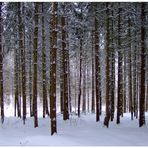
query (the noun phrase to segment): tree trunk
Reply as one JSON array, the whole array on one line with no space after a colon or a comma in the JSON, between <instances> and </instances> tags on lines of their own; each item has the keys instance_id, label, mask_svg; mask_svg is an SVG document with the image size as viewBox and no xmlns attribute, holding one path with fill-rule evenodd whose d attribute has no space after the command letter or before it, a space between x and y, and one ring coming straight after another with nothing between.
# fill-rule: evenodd
<instances>
[{"instance_id":1,"label":"tree trunk","mask_svg":"<svg viewBox=\"0 0 148 148\"><path fill-rule=\"evenodd\" d=\"M115 94L115 50L113 46L114 42L114 36L113 38L114 33L113 26L114 28L113 20L110 22L112 22L111 25L111 41L112 45L111 52L111 88L110 86L111 92L111 120L112 122L114 118L114 114L115 106L114 108L115 104L114 106L115 102L114 104L115 96L114 98ZM112 19L113 17L113 10L112 11ZM112 7L113 9L113 4L112 3Z\"/></svg>"},{"instance_id":2,"label":"tree trunk","mask_svg":"<svg viewBox=\"0 0 148 148\"><path fill-rule=\"evenodd\" d=\"M37 61L38 45L38 19L39 7L39 3L35 2L34 4L35 4L34 20L35 25L34 32L34 40L33 45L34 43L33 54L33 67L34 65L33 70L34 70L33 73L33 107L34 123L34 127L38 127L38 122L37 107Z\"/></svg>"},{"instance_id":3,"label":"tree trunk","mask_svg":"<svg viewBox=\"0 0 148 148\"><path fill-rule=\"evenodd\" d=\"M63 120L65 120L69 119L69 110L68 106L69 108L68 103L69 103L68 94L68 72L67 74L68 68L68 49L66 49L66 32L65 27L66 29L65 22L65 18L63 15L61 18L62 35L62 55L63 59L62 57L63 71L63 82L62 80L63 84L63 100L64 98L63 103Z\"/></svg>"},{"instance_id":4,"label":"tree trunk","mask_svg":"<svg viewBox=\"0 0 148 148\"><path fill-rule=\"evenodd\" d=\"M95 90L94 85L95 87L94 83L95 79L94 81L95 74L94 76L94 31L92 31L92 98L91 111L93 113L95 113Z\"/></svg>"},{"instance_id":5,"label":"tree trunk","mask_svg":"<svg viewBox=\"0 0 148 148\"><path fill-rule=\"evenodd\" d=\"M122 82L122 59L121 44L121 35L120 37L121 29L121 13L120 2L119 4L119 9L118 7L119 12L118 15L119 13L118 22L118 44L119 48L118 51L118 92L117 96L118 94L117 99L117 119L116 123L119 124L120 122L120 117L122 114L122 100L123 96L122 92L123 94L122 89L123 89Z\"/></svg>"},{"instance_id":6,"label":"tree trunk","mask_svg":"<svg viewBox=\"0 0 148 148\"><path fill-rule=\"evenodd\" d=\"M79 71L79 77L80 75L79 80L79 88L78 101L78 117L80 117L80 112L81 98L81 88L82 74L82 69L81 71L82 67L81 69L82 65L82 36L80 39L80 64L79 68L80 66Z\"/></svg>"},{"instance_id":7,"label":"tree trunk","mask_svg":"<svg viewBox=\"0 0 148 148\"><path fill-rule=\"evenodd\" d=\"M30 33L29 38L29 49L30 47L29 52L29 94L30 108L30 117L34 116L33 115L33 110L32 103L33 105L32 96L32 63L33 65L32 60L32 42L31 44L32 38Z\"/></svg>"},{"instance_id":8,"label":"tree trunk","mask_svg":"<svg viewBox=\"0 0 148 148\"><path fill-rule=\"evenodd\" d=\"M146 33L145 33L146 31L144 27L145 17L145 6L146 4L142 2L141 5L141 75L140 90L140 99L139 97L140 101L139 99L140 104L139 113L140 113L139 118L139 127L143 126L145 123L145 65L146 67L145 63L146 53L145 55L146 51L146 47L145 43Z\"/></svg>"},{"instance_id":9,"label":"tree trunk","mask_svg":"<svg viewBox=\"0 0 148 148\"><path fill-rule=\"evenodd\" d=\"M24 35L25 28L24 30L24 25L22 19L22 10L20 1L18 4L18 15L19 31L19 48L21 52L21 78L22 82L21 87L22 96L23 104L23 122L25 125L26 115L26 81L25 66L25 54L24 39L25 36Z\"/></svg>"},{"instance_id":10,"label":"tree trunk","mask_svg":"<svg viewBox=\"0 0 148 148\"><path fill-rule=\"evenodd\" d=\"M130 30L131 26L131 21L129 17L128 20L128 30L129 44L129 103L130 101L129 105L130 104L129 108L130 106L131 116L131 120L133 120L133 106L132 91L132 55L131 51L132 53L131 48L131 28Z\"/></svg>"},{"instance_id":11,"label":"tree trunk","mask_svg":"<svg viewBox=\"0 0 148 148\"><path fill-rule=\"evenodd\" d=\"M2 2L0 2L0 101L1 105L0 103L1 109L1 120L3 124L4 120L4 105L3 90L3 51L2 46L3 48L2 43L2 29L3 31L2 22Z\"/></svg>"},{"instance_id":12,"label":"tree trunk","mask_svg":"<svg viewBox=\"0 0 148 148\"><path fill-rule=\"evenodd\" d=\"M106 25L107 30L106 37L106 115L104 119L104 125L108 127L109 126L110 114L111 110L109 109L111 109L110 102L110 89L111 91L110 86L110 63L109 65L110 61L109 59L110 51L110 46L109 48L110 44L110 39L109 24L109 13L108 2L106 3L106 7L107 11L106 9L107 19L106 23L107 27Z\"/></svg>"},{"instance_id":13,"label":"tree trunk","mask_svg":"<svg viewBox=\"0 0 148 148\"><path fill-rule=\"evenodd\" d=\"M86 54L85 56L83 68L83 97L82 108L82 112L85 113L86 113Z\"/></svg>"},{"instance_id":14,"label":"tree trunk","mask_svg":"<svg viewBox=\"0 0 148 148\"><path fill-rule=\"evenodd\" d=\"M52 134L57 133L57 129L56 116L56 57L57 53L56 55L57 49L57 9L58 3L56 2L52 2L52 8L51 25L51 32L50 36L51 34L50 47L51 45L50 50L50 110L51 126L51 135L54 135Z\"/></svg>"},{"instance_id":15,"label":"tree trunk","mask_svg":"<svg viewBox=\"0 0 148 148\"><path fill-rule=\"evenodd\" d=\"M46 78L46 58L45 43L45 36L44 21L44 4L42 1L42 75L43 87L42 85L43 89L43 118L45 118L46 113L49 117L48 103L47 96L47 87L46 83L47 79Z\"/></svg>"},{"instance_id":16,"label":"tree trunk","mask_svg":"<svg viewBox=\"0 0 148 148\"><path fill-rule=\"evenodd\" d=\"M96 121L97 123L100 119L100 106L99 102L100 104L100 100L99 95L100 97L99 93L100 91L99 88L100 90L99 81L99 65L100 67L99 58L99 40L98 25L98 21L95 15L95 67L96 71L95 75L96 83ZM97 8L97 6L95 6L95 9L98 9ZM94 10L96 11L97 11L97 10Z\"/></svg>"}]
</instances>

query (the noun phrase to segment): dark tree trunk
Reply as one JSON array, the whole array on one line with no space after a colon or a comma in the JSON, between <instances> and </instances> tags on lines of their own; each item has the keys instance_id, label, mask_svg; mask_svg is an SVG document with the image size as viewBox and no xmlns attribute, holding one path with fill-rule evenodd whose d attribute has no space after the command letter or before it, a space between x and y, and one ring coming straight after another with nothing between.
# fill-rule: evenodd
<instances>
[{"instance_id":1,"label":"dark tree trunk","mask_svg":"<svg viewBox=\"0 0 148 148\"><path fill-rule=\"evenodd\" d=\"M56 60L57 56L56 58L57 48L57 11L58 3L56 2L52 2L52 8L51 25L51 30L50 51L50 110L51 126L51 135L54 135L52 134L57 133L56 112Z\"/></svg>"},{"instance_id":2,"label":"dark tree trunk","mask_svg":"<svg viewBox=\"0 0 148 148\"><path fill-rule=\"evenodd\" d=\"M19 48L21 52L21 81L22 79L21 83L22 81L21 86L22 97L23 103L23 122L25 125L26 115L26 80L25 65L25 50L24 43L25 45L24 40L25 36L24 35L24 30L25 32L24 25L22 19L22 8L21 4L23 4L19 2L18 5L18 15L19 31Z\"/></svg>"},{"instance_id":3,"label":"dark tree trunk","mask_svg":"<svg viewBox=\"0 0 148 148\"><path fill-rule=\"evenodd\" d=\"M131 21L129 17L128 19L128 30L129 44L129 100L130 104L129 108L130 106L131 116L131 120L133 120L133 105L132 90L132 55L131 51L132 53L131 49L132 51L131 46Z\"/></svg>"},{"instance_id":4,"label":"dark tree trunk","mask_svg":"<svg viewBox=\"0 0 148 148\"><path fill-rule=\"evenodd\" d=\"M80 39L80 69L79 70L80 74L78 75L80 75L79 80L79 88L78 101L78 117L80 117L80 112L81 98L81 88L82 74L82 69L81 71L82 67L81 69L82 65L82 36Z\"/></svg>"},{"instance_id":5,"label":"dark tree trunk","mask_svg":"<svg viewBox=\"0 0 148 148\"><path fill-rule=\"evenodd\" d=\"M33 107L34 123L34 127L38 127L38 122L37 107L37 61L38 45L38 19L39 7L39 3L35 2L34 4L35 4L34 20L35 24L34 33L34 41L33 45L34 43L33 54L33 67L34 65L33 70L34 70L33 73Z\"/></svg>"},{"instance_id":6,"label":"dark tree trunk","mask_svg":"<svg viewBox=\"0 0 148 148\"><path fill-rule=\"evenodd\" d=\"M106 10L107 8L106 12L107 16L106 25L107 30L106 37L106 115L104 119L104 125L108 127L109 125L109 123L111 111L110 108L111 110L110 101L110 93L111 93L110 89L111 91L110 86L110 62L109 58L110 54L110 46L109 48L110 44L110 37L109 22L109 14L108 1L106 4Z\"/></svg>"},{"instance_id":7,"label":"dark tree trunk","mask_svg":"<svg viewBox=\"0 0 148 148\"><path fill-rule=\"evenodd\" d=\"M63 100L64 98L63 103L63 120L65 120L69 119L69 109L68 102L69 104L68 93L68 72L67 74L68 68L68 52L67 50L69 49L66 49L66 32L65 28L66 28L65 22L65 18L63 15L61 18L62 35L62 55L63 59L62 57L63 71L63 82L62 80L63 84Z\"/></svg>"},{"instance_id":8,"label":"dark tree trunk","mask_svg":"<svg viewBox=\"0 0 148 148\"><path fill-rule=\"evenodd\" d=\"M46 58L45 43L45 31L44 27L45 29L44 24L44 4L42 1L42 74L43 88L43 118L45 118L46 113L49 117L48 103L47 94L47 87L46 80L47 82L46 75Z\"/></svg>"},{"instance_id":9,"label":"dark tree trunk","mask_svg":"<svg viewBox=\"0 0 148 148\"><path fill-rule=\"evenodd\" d=\"M120 122L120 117L122 114L122 100L123 96L122 92L123 94L122 89L123 89L122 82L122 59L121 44L121 34L120 36L121 30L121 13L120 2L119 4L119 9L118 7L119 12L118 21L118 47L119 45L118 54L118 87L117 102L117 119L116 123L119 124Z\"/></svg>"},{"instance_id":10,"label":"dark tree trunk","mask_svg":"<svg viewBox=\"0 0 148 148\"><path fill-rule=\"evenodd\" d=\"M92 98L91 111L93 113L95 113L95 90L94 85L95 87L94 83L95 79L93 78L95 77L94 72L94 63L95 65L94 60L94 31L92 31Z\"/></svg>"},{"instance_id":11,"label":"dark tree trunk","mask_svg":"<svg viewBox=\"0 0 148 148\"><path fill-rule=\"evenodd\" d=\"M139 119L139 127L143 126L145 123L145 65L146 67L145 63L146 59L145 61L146 55L146 47L145 43L146 33L145 33L146 31L144 27L145 17L145 6L146 4L142 2L141 5L141 75L140 90L140 99L139 97L140 101L139 99L140 104L139 109L140 114Z\"/></svg>"},{"instance_id":12,"label":"dark tree trunk","mask_svg":"<svg viewBox=\"0 0 148 148\"><path fill-rule=\"evenodd\" d=\"M2 23L2 2L0 2L0 101L1 105L0 103L1 109L1 120L3 124L4 120L4 105L3 90L3 51L2 46L3 48L2 43L2 28L3 30Z\"/></svg>"},{"instance_id":13,"label":"dark tree trunk","mask_svg":"<svg viewBox=\"0 0 148 148\"><path fill-rule=\"evenodd\" d=\"M99 95L100 91L99 88L100 90L99 81L99 68L100 64L99 59L99 36L98 27L98 23L97 16L95 16L95 66L96 71L95 72L96 86L96 121L97 123L100 119L100 100L99 96L101 95ZM96 15L97 8L97 4L95 7L95 15Z\"/></svg>"},{"instance_id":14,"label":"dark tree trunk","mask_svg":"<svg viewBox=\"0 0 148 148\"><path fill-rule=\"evenodd\" d=\"M32 63L33 65L32 60L32 42L31 44L32 38L30 33L29 38L29 49L30 47L29 52L29 97L30 105L29 103L30 107L30 117L34 116L33 115L33 110L32 103L33 105L32 94Z\"/></svg>"}]
</instances>

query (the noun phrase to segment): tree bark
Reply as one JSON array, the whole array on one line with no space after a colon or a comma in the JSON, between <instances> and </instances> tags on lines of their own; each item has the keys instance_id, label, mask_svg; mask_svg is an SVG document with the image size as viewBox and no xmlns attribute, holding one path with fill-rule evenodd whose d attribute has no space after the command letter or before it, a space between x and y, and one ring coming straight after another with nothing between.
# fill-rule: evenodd
<instances>
[{"instance_id":1,"label":"tree bark","mask_svg":"<svg viewBox=\"0 0 148 148\"><path fill-rule=\"evenodd\" d=\"M51 25L51 34L50 47L51 45L50 50L50 110L51 126L51 135L54 135L52 134L57 133L57 129L56 116L56 57L57 53L56 55L57 49L57 9L58 3L56 2L52 2L52 8Z\"/></svg>"},{"instance_id":2,"label":"tree bark","mask_svg":"<svg viewBox=\"0 0 148 148\"><path fill-rule=\"evenodd\" d=\"M95 70L96 74L95 72L96 86L96 121L97 123L100 119L100 100L99 95L100 97L99 93L100 91L99 80L99 68L100 64L99 59L99 38L98 27L98 23L97 16L95 16L95 67L96 71ZM97 8L97 4L95 7L95 15L96 15Z\"/></svg>"},{"instance_id":3,"label":"tree bark","mask_svg":"<svg viewBox=\"0 0 148 148\"><path fill-rule=\"evenodd\" d=\"M38 127L38 122L37 107L37 61L38 45L38 19L39 7L39 3L36 2L34 3L35 5L34 20L35 24L34 33L34 40L33 45L34 43L33 54L33 71L34 69L33 74L33 107L34 123L34 127Z\"/></svg>"},{"instance_id":4,"label":"tree bark","mask_svg":"<svg viewBox=\"0 0 148 148\"><path fill-rule=\"evenodd\" d=\"M44 4L42 1L42 76L43 86L42 84L43 92L43 118L45 118L46 113L49 117L48 103L47 94L47 87L46 80L47 82L46 75L46 58L45 43L45 34L44 19Z\"/></svg>"},{"instance_id":5,"label":"tree bark","mask_svg":"<svg viewBox=\"0 0 148 148\"><path fill-rule=\"evenodd\" d=\"M4 105L3 90L3 50L2 46L3 48L2 43L2 28L3 30L2 21L2 2L0 2L0 101L1 105L0 103L1 107L1 120L3 124L4 122Z\"/></svg>"},{"instance_id":6,"label":"tree bark","mask_svg":"<svg viewBox=\"0 0 148 148\"><path fill-rule=\"evenodd\" d=\"M119 6L118 11L119 9L118 15L119 13L118 22L118 47L119 45L118 54L118 92L117 96L118 94L117 99L117 119L116 123L119 124L120 122L120 117L122 114L122 100L123 96L122 92L123 94L122 89L123 89L122 82L122 59L121 44L121 34L120 36L121 30L121 11L120 4L119 2Z\"/></svg>"},{"instance_id":7,"label":"tree bark","mask_svg":"<svg viewBox=\"0 0 148 148\"><path fill-rule=\"evenodd\" d=\"M68 93L68 72L67 74L68 70L68 49L66 49L67 45L66 47L66 32L65 28L66 28L65 22L65 18L63 15L61 18L62 35L62 56L63 54L62 58L63 57L62 61L63 67L62 65L63 69L63 100L64 98L63 103L63 120L65 120L69 119L69 109L68 102L69 104Z\"/></svg>"},{"instance_id":8,"label":"tree bark","mask_svg":"<svg viewBox=\"0 0 148 148\"><path fill-rule=\"evenodd\" d=\"M139 113L140 113L139 118L139 127L142 127L145 123L145 65L146 67L145 63L146 53L145 55L146 51L146 47L145 42L146 35L145 31L146 31L144 26L145 18L145 6L146 4L142 2L141 5L141 75L140 90L140 99L139 97L140 101L139 99L140 104Z\"/></svg>"},{"instance_id":9,"label":"tree bark","mask_svg":"<svg viewBox=\"0 0 148 148\"><path fill-rule=\"evenodd\" d=\"M26 115L26 75L25 70L26 72L25 67L25 50L24 43L25 45L24 40L25 36L24 35L25 31L24 33L25 30L24 25L22 19L22 7L20 1L18 4L18 15L19 31L19 48L21 52L21 82L22 80L21 84L22 82L21 87L22 96L23 104L23 122L25 125Z\"/></svg>"}]
</instances>

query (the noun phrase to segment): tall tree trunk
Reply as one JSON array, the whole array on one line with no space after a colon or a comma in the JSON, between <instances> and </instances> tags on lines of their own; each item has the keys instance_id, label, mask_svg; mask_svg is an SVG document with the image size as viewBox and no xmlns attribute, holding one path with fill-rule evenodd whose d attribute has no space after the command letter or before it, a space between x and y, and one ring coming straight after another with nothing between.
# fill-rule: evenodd
<instances>
[{"instance_id":1,"label":"tall tree trunk","mask_svg":"<svg viewBox=\"0 0 148 148\"><path fill-rule=\"evenodd\" d=\"M67 52L68 56L67 54L68 57L67 62L68 66L67 64L68 68L68 88L69 94L68 92L69 96L68 95L69 99L69 111L72 112L72 106L71 93L71 82L70 77L71 79L70 72L70 60L68 59L70 59L69 55L70 57L69 52L69 47L68 36L68 32L67 34L67 50L68 48Z\"/></svg>"},{"instance_id":2,"label":"tall tree trunk","mask_svg":"<svg viewBox=\"0 0 148 148\"><path fill-rule=\"evenodd\" d=\"M133 106L132 91L132 55L131 51L132 53L131 49L132 51L131 46L131 21L129 17L128 19L128 30L129 44L129 103L130 101L129 105L130 104L129 108L130 106L131 116L132 121L133 119Z\"/></svg>"},{"instance_id":3,"label":"tall tree trunk","mask_svg":"<svg viewBox=\"0 0 148 148\"><path fill-rule=\"evenodd\" d=\"M15 48L14 53L14 79L15 79L14 81L15 85L14 83L15 89L15 98L14 105L15 105L14 109L15 117L17 113L17 116L21 118L21 108L20 95L19 97L20 91L20 65L19 67L20 63L20 57L19 59L20 53L18 48L19 47ZM16 19L15 17L15 21L14 19L15 22L18 26L19 29L18 18L18 14ZM14 36L16 38L18 38L18 29L17 32ZM17 41L16 39L15 44L18 44L18 40Z\"/></svg>"},{"instance_id":4,"label":"tall tree trunk","mask_svg":"<svg viewBox=\"0 0 148 148\"><path fill-rule=\"evenodd\" d=\"M100 90L99 81L99 65L100 67L99 58L99 38L98 27L98 23L97 16L95 16L95 67L96 71L95 75L96 83L96 121L97 123L100 119L100 106L99 102L100 104L100 100L99 95L100 97L99 93L100 91L99 88ZM97 6L95 6L95 14L97 10Z\"/></svg>"},{"instance_id":5,"label":"tall tree trunk","mask_svg":"<svg viewBox=\"0 0 148 148\"><path fill-rule=\"evenodd\" d=\"M137 48L135 44L134 55L133 63L134 61L133 66L134 66L133 71L133 107L134 117L138 118L138 110L137 106L138 102L137 95L136 86L137 88L136 80L137 82L137 76L136 78L137 72L136 73L137 69L137 54L136 56L137 52ZM135 42L136 44L136 39Z\"/></svg>"},{"instance_id":6,"label":"tall tree trunk","mask_svg":"<svg viewBox=\"0 0 148 148\"><path fill-rule=\"evenodd\" d=\"M123 80L123 90L124 88L123 95L123 105L124 109L123 107L123 112L126 113L127 100L126 95L127 89L126 91L126 87L127 81L126 83L127 71L127 58L126 49L124 52L124 67Z\"/></svg>"},{"instance_id":7,"label":"tall tree trunk","mask_svg":"<svg viewBox=\"0 0 148 148\"><path fill-rule=\"evenodd\" d=\"M145 6L146 4L142 2L141 5L141 75L140 90L140 99L139 97L140 101L139 99L140 104L139 109L140 114L139 119L139 127L143 126L145 123L145 65L146 67L145 63L146 53L145 55L146 51L146 47L145 42L146 35L145 31L146 31L144 26L145 22L144 24L145 20L145 9L146 11Z\"/></svg>"},{"instance_id":8,"label":"tall tree trunk","mask_svg":"<svg viewBox=\"0 0 148 148\"><path fill-rule=\"evenodd\" d=\"M110 39L109 24L109 13L108 2L106 3L106 7L107 11L106 9L107 19L106 23L107 27L106 25L107 30L106 37L106 115L104 119L104 125L108 126L107 127L109 126L110 114L111 111L109 110L111 109L110 102L110 89L111 91L110 86L110 63L109 65L110 61L109 59L110 51L110 46L109 48L110 44Z\"/></svg>"},{"instance_id":9,"label":"tall tree trunk","mask_svg":"<svg viewBox=\"0 0 148 148\"><path fill-rule=\"evenodd\" d=\"M82 112L85 113L86 113L86 54L85 56L83 68L83 97L82 108Z\"/></svg>"},{"instance_id":10,"label":"tall tree trunk","mask_svg":"<svg viewBox=\"0 0 148 148\"><path fill-rule=\"evenodd\" d=\"M47 94L47 87L46 83L47 79L46 78L46 58L45 43L45 31L44 27L45 29L44 24L44 4L42 1L42 75L43 87L42 85L43 89L43 117L44 119L46 114L49 115L48 105Z\"/></svg>"},{"instance_id":11,"label":"tall tree trunk","mask_svg":"<svg viewBox=\"0 0 148 148\"><path fill-rule=\"evenodd\" d=\"M62 65L63 69L63 100L64 98L63 103L63 120L65 120L69 119L69 110L68 106L69 108L68 103L69 103L68 94L68 72L67 74L68 68L68 49L66 49L66 32L65 28L66 28L65 22L65 18L63 15L61 18L62 35L62 56L63 54L62 58L63 57L62 61L63 67Z\"/></svg>"},{"instance_id":12,"label":"tall tree trunk","mask_svg":"<svg viewBox=\"0 0 148 148\"><path fill-rule=\"evenodd\" d=\"M95 77L94 72L94 63L95 65L94 60L94 31L92 31L92 98L91 111L93 113L95 113L95 90L94 85L95 87L94 82L95 82L94 77Z\"/></svg>"},{"instance_id":13,"label":"tall tree trunk","mask_svg":"<svg viewBox=\"0 0 148 148\"><path fill-rule=\"evenodd\" d=\"M112 122L114 118L114 114L115 106L114 108L115 104L114 106L115 102L114 104L115 96L114 98L115 94L115 50L113 46L114 42L114 36L113 38L114 33L113 26L114 28L114 24L113 20L112 18L111 22L111 45L112 43L111 52L111 85L110 90L111 88L111 120ZM113 11L112 9L112 17L113 19ZM112 3L112 7L113 9L113 4Z\"/></svg>"},{"instance_id":14,"label":"tall tree trunk","mask_svg":"<svg viewBox=\"0 0 148 148\"><path fill-rule=\"evenodd\" d=\"M63 52L61 49L60 54L60 59L61 57L60 62L61 60L60 65L60 108L61 114L63 114L64 100L64 81L63 83L64 78L62 77L64 77L63 72L63 62L62 64L63 60L62 62L63 56Z\"/></svg>"},{"instance_id":15,"label":"tall tree trunk","mask_svg":"<svg viewBox=\"0 0 148 148\"><path fill-rule=\"evenodd\" d=\"M80 117L80 112L81 98L81 88L82 74L82 69L81 71L82 67L81 69L82 65L82 45L83 47L82 42L82 37L80 37L80 60L79 73L79 88L78 101L78 117Z\"/></svg>"},{"instance_id":16,"label":"tall tree trunk","mask_svg":"<svg viewBox=\"0 0 148 148\"><path fill-rule=\"evenodd\" d=\"M3 51L2 46L3 48L2 43L2 32L3 28L2 23L2 2L0 2L0 101L1 105L0 103L1 109L1 120L3 124L4 120L4 105L3 90Z\"/></svg>"},{"instance_id":17,"label":"tall tree trunk","mask_svg":"<svg viewBox=\"0 0 148 148\"><path fill-rule=\"evenodd\" d=\"M33 54L33 67L34 65L33 70L34 70L33 73L33 107L34 123L34 127L38 127L38 122L37 107L37 60L38 44L38 19L39 7L39 3L35 2L34 4L35 4L34 20L35 24L34 33L34 41L33 45L34 43Z\"/></svg>"},{"instance_id":18,"label":"tall tree trunk","mask_svg":"<svg viewBox=\"0 0 148 148\"><path fill-rule=\"evenodd\" d=\"M34 116L33 115L33 110L32 103L33 105L32 96L32 42L31 44L32 40L31 33L29 36L29 49L30 47L29 52L29 94L30 108L30 117Z\"/></svg>"},{"instance_id":19,"label":"tall tree trunk","mask_svg":"<svg viewBox=\"0 0 148 148\"><path fill-rule=\"evenodd\" d=\"M122 82L122 58L121 43L121 34L120 36L121 30L121 13L120 2L118 7L120 8L118 8L119 12L118 15L119 13L118 20L118 47L119 45L118 54L118 87L117 102L117 119L116 123L119 124L120 122L120 117L122 114L122 96L123 96L122 92L123 94L122 89L123 89Z\"/></svg>"},{"instance_id":20,"label":"tall tree trunk","mask_svg":"<svg viewBox=\"0 0 148 148\"><path fill-rule=\"evenodd\" d=\"M23 42L24 38L24 30L25 32L24 25L22 19L22 7L20 1L18 4L18 15L19 31L19 48L21 51L21 79L22 77L21 81L22 79L21 90L22 94L23 106L23 122L25 125L26 115L26 81L25 66L25 53L24 40Z\"/></svg>"},{"instance_id":21,"label":"tall tree trunk","mask_svg":"<svg viewBox=\"0 0 148 148\"><path fill-rule=\"evenodd\" d=\"M51 38L50 44L51 48L50 46L50 110L51 126L51 135L54 135L52 134L57 133L57 129L56 116L56 57L57 53L56 55L57 49L57 9L58 3L56 2L52 2L52 8L51 25L51 36L50 40Z\"/></svg>"},{"instance_id":22,"label":"tall tree trunk","mask_svg":"<svg viewBox=\"0 0 148 148\"><path fill-rule=\"evenodd\" d=\"M89 96L90 91L89 93L90 88L89 83L90 85L89 80L89 68L87 64L87 111L89 114L90 109L89 105L90 107L90 94Z\"/></svg>"}]
</instances>

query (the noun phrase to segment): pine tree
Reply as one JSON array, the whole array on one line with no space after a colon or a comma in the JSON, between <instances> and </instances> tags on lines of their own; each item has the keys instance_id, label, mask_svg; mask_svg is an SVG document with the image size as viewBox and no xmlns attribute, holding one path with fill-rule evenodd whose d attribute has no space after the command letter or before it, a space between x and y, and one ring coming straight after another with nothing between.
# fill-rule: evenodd
<instances>
[{"instance_id":1,"label":"pine tree","mask_svg":"<svg viewBox=\"0 0 148 148\"><path fill-rule=\"evenodd\" d=\"M82 112L85 113L86 113L86 55L84 55L85 57L84 56L83 69L83 97L82 108Z\"/></svg>"},{"instance_id":2,"label":"pine tree","mask_svg":"<svg viewBox=\"0 0 148 148\"><path fill-rule=\"evenodd\" d=\"M139 99L140 104L139 113L140 113L139 118L139 127L143 126L145 123L145 69L146 53L145 55L146 51L146 46L145 41L146 35L145 31L146 31L144 26L145 22L144 24L145 20L145 3L142 2L141 5L141 75L140 90L140 99L139 97L140 101Z\"/></svg>"},{"instance_id":3,"label":"pine tree","mask_svg":"<svg viewBox=\"0 0 148 148\"><path fill-rule=\"evenodd\" d=\"M19 48L21 51L21 76L22 80L21 78L22 82L21 88L22 92L23 106L23 121L25 125L26 115L26 81L25 66L25 54L24 39L24 30L25 32L24 25L22 19L22 10L21 12L22 8L20 1L18 4L18 15L19 31Z\"/></svg>"},{"instance_id":4,"label":"pine tree","mask_svg":"<svg viewBox=\"0 0 148 148\"><path fill-rule=\"evenodd\" d=\"M95 87L94 82L94 76L95 78L94 71L94 67L95 69L94 64L94 31L92 31L92 98L91 111L93 114L95 111L95 90L94 85Z\"/></svg>"},{"instance_id":5,"label":"pine tree","mask_svg":"<svg viewBox=\"0 0 148 148\"><path fill-rule=\"evenodd\" d=\"M69 119L69 109L68 104L69 106L68 91L68 72L67 74L68 70L68 50L66 44L66 32L65 28L66 30L65 16L62 16L61 19L62 35L62 55L63 59L62 57L63 71L63 119L65 120Z\"/></svg>"},{"instance_id":6,"label":"pine tree","mask_svg":"<svg viewBox=\"0 0 148 148\"><path fill-rule=\"evenodd\" d=\"M96 88L96 121L98 122L100 119L100 100L99 95L100 97L99 92L100 92L99 88L100 90L99 81L99 68L100 64L99 59L99 37L98 26L98 22L96 14L97 9L97 5L95 5L95 74Z\"/></svg>"},{"instance_id":7,"label":"pine tree","mask_svg":"<svg viewBox=\"0 0 148 148\"><path fill-rule=\"evenodd\" d=\"M117 121L116 121L118 125L120 122L120 117L122 113L122 95L123 97L122 92L122 87L123 89L122 84L122 58L121 43L121 9L122 9L120 5L120 4L119 2L118 9L118 16L119 14L118 19L118 87L117 102Z\"/></svg>"},{"instance_id":8,"label":"pine tree","mask_svg":"<svg viewBox=\"0 0 148 148\"><path fill-rule=\"evenodd\" d=\"M3 50L2 46L3 48L2 43L2 28L3 30L2 21L2 2L0 2L0 101L1 105L0 103L1 109L1 120L3 124L4 120L4 105L3 90Z\"/></svg>"},{"instance_id":9,"label":"pine tree","mask_svg":"<svg viewBox=\"0 0 148 148\"><path fill-rule=\"evenodd\" d=\"M15 79L14 81L15 85L14 83L15 89L15 96L14 109L14 113L16 117L16 111L19 118L20 117L21 119L21 105L20 90L20 60L19 56L20 58L20 51L17 46L14 50L14 79ZM17 13L17 18L14 19L16 20L14 20L17 25L16 32L17 33L13 36L16 38L18 38L18 30L19 26L18 17L19 13ZM18 3L16 3L16 6L17 12L19 11L18 7ZM16 39L15 44L18 44L18 40L17 41Z\"/></svg>"},{"instance_id":10,"label":"pine tree","mask_svg":"<svg viewBox=\"0 0 148 148\"><path fill-rule=\"evenodd\" d=\"M50 110L51 126L51 135L54 135L52 134L57 133L56 112L56 60L57 56L56 58L57 53L56 55L57 49L57 11L58 3L54 2L52 2L52 8L51 25L51 32L50 36L51 34L50 40L51 38L50 43Z\"/></svg>"},{"instance_id":11,"label":"pine tree","mask_svg":"<svg viewBox=\"0 0 148 148\"><path fill-rule=\"evenodd\" d=\"M129 17L128 19L128 31L129 43L128 47L129 45L129 103L130 101L129 105L130 104L129 108L130 106L131 116L132 121L133 119L133 107L132 92L132 53L131 49L132 51L131 46L131 21Z\"/></svg>"},{"instance_id":12,"label":"pine tree","mask_svg":"<svg viewBox=\"0 0 148 148\"><path fill-rule=\"evenodd\" d=\"M109 48L110 44L110 38L109 23L109 5L110 4L106 3L106 7L107 11L106 9L107 18L106 23L107 27L106 25L107 30L106 37L106 115L104 121L104 125L108 126L107 127L109 126L110 114L111 111L109 110L111 109L110 104L111 100L110 102L110 63L109 65L110 61L109 57L110 53L110 46Z\"/></svg>"},{"instance_id":13,"label":"pine tree","mask_svg":"<svg viewBox=\"0 0 148 148\"><path fill-rule=\"evenodd\" d=\"M113 9L111 15L112 16L111 25L111 36L110 34L111 38L111 45L112 43L111 50L111 88L110 86L111 92L111 121L113 121L114 116L115 104L114 106L115 102L115 94L114 96L115 92L115 50L113 45L114 43L114 30L113 29L114 25L113 14ZM112 10L113 8L113 3L111 6Z\"/></svg>"},{"instance_id":14,"label":"pine tree","mask_svg":"<svg viewBox=\"0 0 148 148\"><path fill-rule=\"evenodd\" d=\"M79 85L78 90L79 88L78 99L78 117L80 117L80 111L81 101L82 89L81 88L82 84L81 86L82 80L82 59L83 45L83 33L82 26L78 29L79 31L78 30L80 43L79 58L79 64L80 62L79 67ZM80 8L80 19L82 22L82 16L83 12L82 14L82 8Z\"/></svg>"},{"instance_id":15,"label":"pine tree","mask_svg":"<svg viewBox=\"0 0 148 148\"><path fill-rule=\"evenodd\" d=\"M36 2L33 4L35 5L34 16L34 21L35 25L34 32L34 39L33 46L34 44L33 51L33 107L34 123L34 127L38 127L38 122L37 107L37 61L38 45L38 20L39 6L40 4Z\"/></svg>"},{"instance_id":16,"label":"pine tree","mask_svg":"<svg viewBox=\"0 0 148 148\"><path fill-rule=\"evenodd\" d=\"M29 38L29 96L30 110L30 117L34 116L33 115L33 110L32 103L33 105L32 101L33 102L32 98L33 100L32 93L32 37L30 33Z\"/></svg>"},{"instance_id":17,"label":"pine tree","mask_svg":"<svg viewBox=\"0 0 148 148\"><path fill-rule=\"evenodd\" d=\"M44 24L44 4L42 1L42 74L43 88L43 118L45 118L45 114L49 115L48 105L47 92L47 85L46 80L47 82L46 75L46 59L45 44L45 31L44 27L45 29Z\"/></svg>"}]
</instances>

